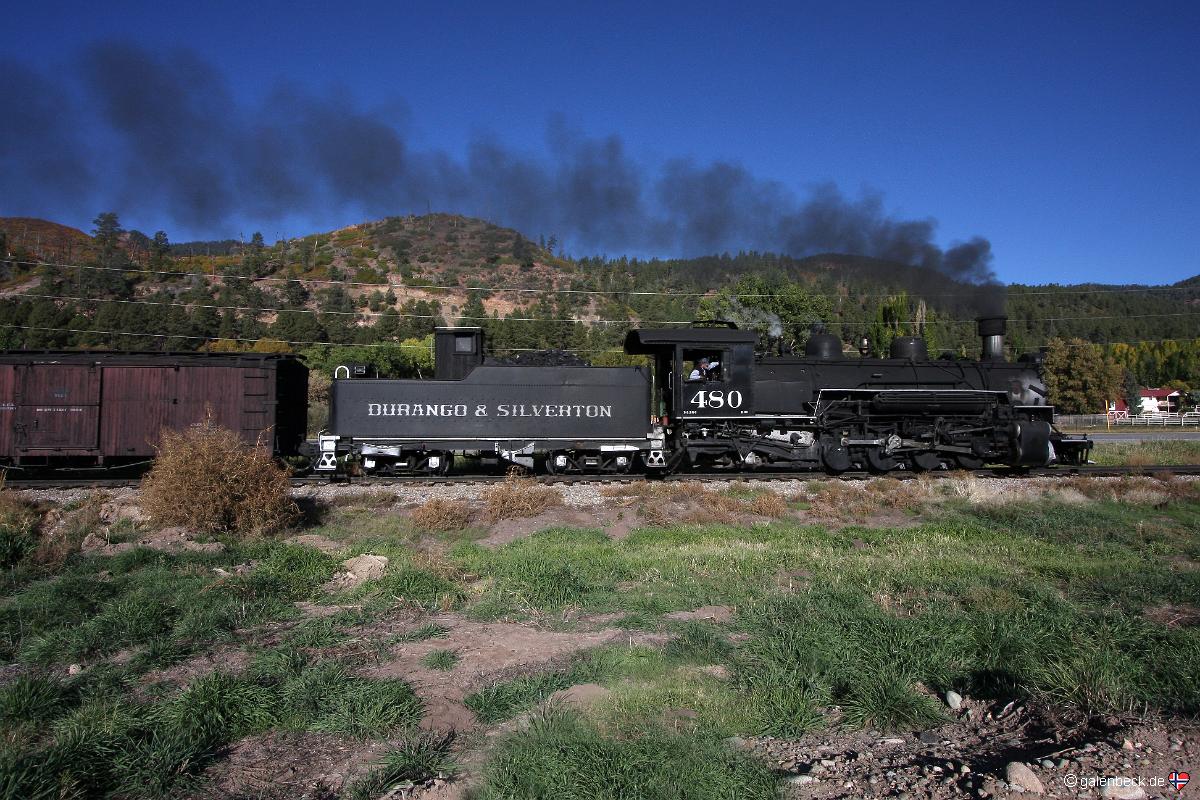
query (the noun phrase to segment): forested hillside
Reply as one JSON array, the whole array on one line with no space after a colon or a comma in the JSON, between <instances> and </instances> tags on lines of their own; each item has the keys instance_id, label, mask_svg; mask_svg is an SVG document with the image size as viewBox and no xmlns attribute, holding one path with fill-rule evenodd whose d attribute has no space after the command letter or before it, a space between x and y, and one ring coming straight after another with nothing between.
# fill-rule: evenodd
<instances>
[{"instance_id":1,"label":"forested hillside","mask_svg":"<svg viewBox=\"0 0 1200 800\"><path fill-rule=\"evenodd\" d=\"M437 324L477 324L486 327L495 354L542 348L570 349L597 363L621 363L620 342L630 326L679 324L700 318L726 318L801 343L816 323L840 335L849 348L865 335L875 352L885 352L893 336L919 333L929 339L931 352L966 358L978 353L973 320L980 311L1004 306L1010 318L1010 343L1013 353L1054 345L1071 354L1069 369L1094 371L1087 393L1120 391L1129 370L1141 384L1200 386L1200 276L1169 287L1088 285L1008 286L1006 299L997 288L961 284L928 269L836 253L800 259L754 252L671 260L565 256L553 236L536 240L480 220L445 214L395 217L268 245L258 233L249 240L172 244L166 232L125 231L114 213L99 214L91 234L40 220L0 218L0 345L7 348L230 349L289 349L305 351L317 367L348 357L345 346L389 372L409 374L429 367L428 335Z\"/></svg>"}]
</instances>

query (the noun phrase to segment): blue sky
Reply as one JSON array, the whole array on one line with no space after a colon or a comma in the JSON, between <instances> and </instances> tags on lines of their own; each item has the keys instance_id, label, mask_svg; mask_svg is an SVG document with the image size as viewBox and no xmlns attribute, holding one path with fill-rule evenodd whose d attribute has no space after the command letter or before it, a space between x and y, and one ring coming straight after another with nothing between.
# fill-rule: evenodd
<instances>
[{"instance_id":1,"label":"blue sky","mask_svg":"<svg viewBox=\"0 0 1200 800\"><path fill-rule=\"evenodd\" d=\"M270 116L279 85L343 99L402 133L408 151L465 159L472 141L485 137L537 162L548 151L548 121L557 118L580 137L619 136L623 153L649 170L672 159L730 162L803 198L815 186L831 182L852 199L865 190L879 192L888 213L902 219L937 219L935 240L942 248L978 235L990 239L997 276L1008 282L1171 282L1200 273L1200 5L1180 3L1117 4L761 3L529 3L507 7L467 3L196 3L21 4L5 12L9 31L19 31L21 62L43 75L77 73L79 53L95 42L130 42L166 58L189 49L220 73L240 107ZM0 201L0 214L37 214L87 228L97 203L117 209L128 226L167 229L173 239L233 236L261 228L269 237L328 229L378 214L388 201L328 203L258 215L240 207L215 223L178 218L143 198L100 190L85 200L42 194ZM484 204L457 210L498 215L503 191ZM644 253L655 248L641 241L627 248ZM415 210L396 200L395 213Z\"/></svg>"}]
</instances>

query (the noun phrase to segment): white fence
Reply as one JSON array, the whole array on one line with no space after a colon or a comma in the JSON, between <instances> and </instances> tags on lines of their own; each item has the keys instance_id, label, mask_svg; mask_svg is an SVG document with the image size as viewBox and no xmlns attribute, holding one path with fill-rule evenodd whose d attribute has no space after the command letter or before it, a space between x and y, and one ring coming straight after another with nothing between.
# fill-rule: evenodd
<instances>
[{"instance_id":1,"label":"white fence","mask_svg":"<svg viewBox=\"0 0 1200 800\"><path fill-rule=\"evenodd\" d=\"M1200 412L1190 412L1181 414L1163 413L1145 413L1131 416L1126 412L1110 412L1108 416L1113 426L1129 425L1133 426L1137 425L1144 426L1169 426L1200 425Z\"/></svg>"},{"instance_id":2,"label":"white fence","mask_svg":"<svg viewBox=\"0 0 1200 800\"><path fill-rule=\"evenodd\" d=\"M1159 413L1149 413L1131 416L1126 412L1111 412L1107 414L1058 415L1055 421L1058 426L1064 428L1106 428L1129 427L1169 427L1200 426L1200 412L1195 411L1181 414Z\"/></svg>"}]
</instances>

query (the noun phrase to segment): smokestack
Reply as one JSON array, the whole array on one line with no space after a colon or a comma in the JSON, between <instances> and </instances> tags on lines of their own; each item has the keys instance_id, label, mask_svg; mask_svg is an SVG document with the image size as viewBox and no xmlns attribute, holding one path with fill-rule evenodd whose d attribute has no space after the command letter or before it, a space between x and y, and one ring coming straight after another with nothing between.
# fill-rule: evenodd
<instances>
[{"instance_id":1,"label":"smokestack","mask_svg":"<svg viewBox=\"0 0 1200 800\"><path fill-rule=\"evenodd\" d=\"M982 354L981 359L985 361L1004 361L1004 344L1007 318L1003 316L982 317L977 320L978 326L978 334L982 340Z\"/></svg>"}]
</instances>

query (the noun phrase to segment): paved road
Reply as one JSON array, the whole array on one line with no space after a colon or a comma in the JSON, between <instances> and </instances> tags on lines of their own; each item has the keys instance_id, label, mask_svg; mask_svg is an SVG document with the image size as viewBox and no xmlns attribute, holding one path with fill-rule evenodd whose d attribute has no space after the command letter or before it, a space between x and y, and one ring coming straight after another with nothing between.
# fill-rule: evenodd
<instances>
[{"instance_id":1,"label":"paved road","mask_svg":"<svg viewBox=\"0 0 1200 800\"><path fill-rule=\"evenodd\" d=\"M1090 438L1096 441L1117 441L1136 442L1162 440L1200 440L1200 431L1194 429L1172 430L1164 430L1160 429L1151 431L1105 431L1087 432Z\"/></svg>"}]
</instances>

